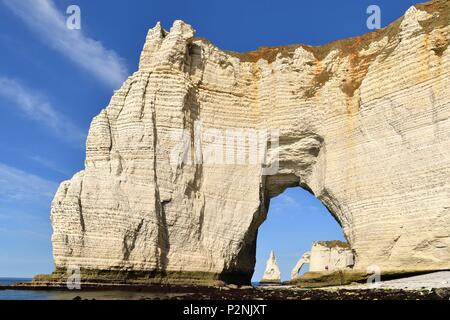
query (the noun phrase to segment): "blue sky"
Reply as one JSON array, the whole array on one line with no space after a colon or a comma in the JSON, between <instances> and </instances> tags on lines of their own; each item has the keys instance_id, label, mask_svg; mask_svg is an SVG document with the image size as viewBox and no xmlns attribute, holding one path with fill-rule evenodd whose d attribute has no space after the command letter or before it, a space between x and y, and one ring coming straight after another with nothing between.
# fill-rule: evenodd
<instances>
[{"instance_id":1,"label":"blue sky","mask_svg":"<svg viewBox=\"0 0 450 320\"><path fill-rule=\"evenodd\" d=\"M300 43L319 45L338 39L366 33L366 8L371 4L378 4L382 9L382 27L400 17L416 1L402 0L392 1L387 0L307 1L296 0L222 1L70 0L0 0L0 211L0 276L31 276L37 273L50 273L53 268L50 237L51 229L49 220L50 204L58 184L83 168L84 159L84 142L91 119L108 103L113 90L118 88L123 79L137 69L138 60L148 28L153 27L159 20L167 30L175 19L182 19L194 26L198 36L207 38L221 48L236 51L249 51L258 47ZM298 189L290 189L272 202L269 217L260 230L255 278L259 278L270 249L276 249L285 279L297 258L316 239L332 239L343 237L336 223L317 200ZM72 4L81 6L82 31L65 29L66 8Z\"/></svg>"}]
</instances>

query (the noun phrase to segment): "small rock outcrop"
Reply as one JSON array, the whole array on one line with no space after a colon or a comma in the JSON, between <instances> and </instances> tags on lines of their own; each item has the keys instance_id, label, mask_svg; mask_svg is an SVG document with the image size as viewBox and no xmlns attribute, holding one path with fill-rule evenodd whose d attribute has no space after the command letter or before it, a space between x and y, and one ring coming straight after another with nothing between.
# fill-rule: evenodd
<instances>
[{"instance_id":1,"label":"small rock outcrop","mask_svg":"<svg viewBox=\"0 0 450 320\"><path fill-rule=\"evenodd\" d=\"M274 284L281 283L281 275L276 259L274 251L272 250L270 254L269 258L267 261L265 271L261 280L260 281L261 284Z\"/></svg>"},{"instance_id":2,"label":"small rock outcrop","mask_svg":"<svg viewBox=\"0 0 450 320\"><path fill-rule=\"evenodd\" d=\"M265 220L271 198L294 186L302 187L312 192L338 221L355 256L354 269L363 270L374 264L383 272L407 272L450 269L450 104L449 1L437 1L411 7L404 16L385 28L359 37L337 41L320 47L300 45L259 49L249 53L235 53L221 50L206 40L195 38L193 27L177 20L168 32L158 24L148 32L138 69L114 94L108 106L93 119L87 139L85 169L60 185L51 208L53 252L56 268L53 278L66 273L68 267L79 266L83 280L145 283L218 282L249 283L254 270L257 230Z\"/></svg>"},{"instance_id":3,"label":"small rock outcrop","mask_svg":"<svg viewBox=\"0 0 450 320\"><path fill-rule=\"evenodd\" d=\"M314 272L332 272L341 270L352 269L354 265L354 255L348 244L341 241L336 240L332 241L322 241L314 242L310 251L304 253L291 272L291 280L296 279L300 270L304 264L309 264L309 271Z\"/></svg>"}]
</instances>

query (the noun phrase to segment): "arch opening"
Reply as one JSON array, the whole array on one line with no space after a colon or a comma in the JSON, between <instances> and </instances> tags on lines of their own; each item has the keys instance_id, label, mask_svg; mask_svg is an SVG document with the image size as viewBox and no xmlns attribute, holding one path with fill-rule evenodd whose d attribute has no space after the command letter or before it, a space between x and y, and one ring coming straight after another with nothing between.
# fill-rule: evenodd
<instances>
[{"instance_id":1,"label":"arch opening","mask_svg":"<svg viewBox=\"0 0 450 320\"><path fill-rule=\"evenodd\" d=\"M266 220L259 226L256 242L256 262L252 282L258 283L263 276L270 253L273 249L279 267L282 281L287 281L308 271L313 271L319 266L324 269L335 269L342 265L351 265L351 259L344 254L351 252L341 226L334 215L329 210L308 188L296 186L288 188L278 195L271 199ZM328 257L327 263L318 261L318 256ZM342 257L336 256L337 251L339 256L343 249L345 251ZM338 250L333 249L332 246L337 246ZM313 253L311 258L311 250Z\"/></svg>"},{"instance_id":2,"label":"arch opening","mask_svg":"<svg viewBox=\"0 0 450 320\"><path fill-rule=\"evenodd\" d=\"M310 264L308 263L304 263L298 270L295 274L297 276L299 276L303 274L309 270L310 266ZM291 277L292 275L292 270L291 272Z\"/></svg>"}]
</instances>

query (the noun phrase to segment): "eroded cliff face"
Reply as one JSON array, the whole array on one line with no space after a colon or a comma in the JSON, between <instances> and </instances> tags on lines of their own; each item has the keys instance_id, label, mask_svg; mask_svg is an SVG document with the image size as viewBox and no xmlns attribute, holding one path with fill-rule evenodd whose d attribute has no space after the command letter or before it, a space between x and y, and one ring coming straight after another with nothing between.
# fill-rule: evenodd
<instances>
[{"instance_id":1,"label":"eroded cliff face","mask_svg":"<svg viewBox=\"0 0 450 320\"><path fill-rule=\"evenodd\" d=\"M212 278L235 282L249 281L253 272L257 229L266 217L270 199L290 186L301 186L310 190L325 204L340 223L355 255L355 269L364 270L372 264L387 272L450 269L450 106L449 1L436 1L410 8L403 17L385 29L355 38L337 41L321 47L295 46L259 49L254 52L241 54L223 51L205 40L196 38L190 25L177 20L168 33L158 24L149 31L141 57L139 70L133 74L113 96L110 103L92 122L87 143L86 168L60 186L52 206L53 250L56 267L78 266L86 270L106 270L147 274L152 279ZM174 151L182 138L173 134L183 129L192 140L196 132L205 132L209 129L279 130L279 145L269 144L269 159L278 160L279 169L272 175L265 175L261 163L206 164L193 158L203 158L209 143L220 145L220 141L203 139L200 150L186 155L189 161L173 164Z\"/></svg>"}]
</instances>

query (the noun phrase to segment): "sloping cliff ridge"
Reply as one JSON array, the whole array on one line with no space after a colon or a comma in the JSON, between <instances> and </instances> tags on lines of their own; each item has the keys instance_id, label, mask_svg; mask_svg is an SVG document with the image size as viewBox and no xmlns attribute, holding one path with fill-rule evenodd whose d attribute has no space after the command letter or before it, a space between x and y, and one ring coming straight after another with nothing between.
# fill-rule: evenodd
<instances>
[{"instance_id":1,"label":"sloping cliff ridge","mask_svg":"<svg viewBox=\"0 0 450 320\"><path fill-rule=\"evenodd\" d=\"M384 29L354 38L337 41L321 47L313 47L301 45L261 49L247 53L225 52L203 39L194 38L192 26L176 20L168 33L158 25L149 30L138 69L114 94L109 104L92 122L87 142L85 169L61 184L53 202L51 211L53 252L56 268L53 278L58 278L71 266L80 267L84 281L213 283L219 281L242 283L249 282L254 268L257 229L266 218L270 199L288 187L300 186L309 190L324 203L340 224L355 255L355 270L364 271L375 264L383 272L412 272L450 268L450 106L449 1L436 1L410 8L403 17ZM173 164L174 151L184 138L195 140L195 133L203 133L212 128L217 131L240 128L246 130L279 130L278 145L269 143L269 159L279 167L274 174L266 175L261 164L253 163L209 164L194 159L204 157L209 144L221 145L218 141L204 139L198 152L187 154L187 162ZM174 137L182 128L187 135Z\"/></svg>"}]
</instances>

